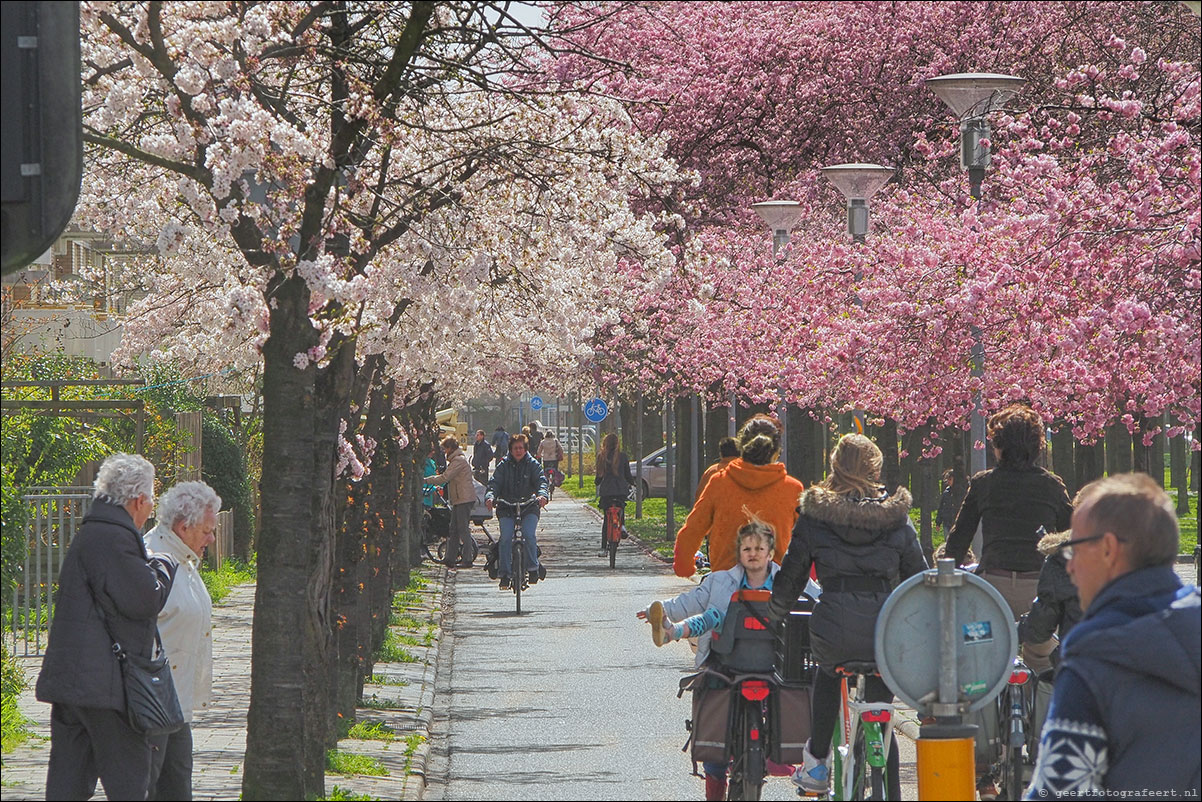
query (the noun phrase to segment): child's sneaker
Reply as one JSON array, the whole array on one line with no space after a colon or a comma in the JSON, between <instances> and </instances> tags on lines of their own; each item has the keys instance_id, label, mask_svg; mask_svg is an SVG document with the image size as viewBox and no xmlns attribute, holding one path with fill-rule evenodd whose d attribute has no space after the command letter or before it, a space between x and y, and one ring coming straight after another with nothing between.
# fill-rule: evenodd
<instances>
[{"instance_id":1,"label":"child's sneaker","mask_svg":"<svg viewBox=\"0 0 1202 802\"><path fill-rule=\"evenodd\" d=\"M657 647L662 646L674 639L674 625L666 616L662 602L657 600L652 602L647 611L647 619L651 625L653 640Z\"/></svg>"},{"instance_id":2,"label":"child's sneaker","mask_svg":"<svg viewBox=\"0 0 1202 802\"><path fill-rule=\"evenodd\" d=\"M826 794L829 790L830 773L829 769L830 757L820 760L811 755L808 740L803 750L803 760L802 765L798 766L792 776L793 783L806 792L814 794Z\"/></svg>"}]
</instances>

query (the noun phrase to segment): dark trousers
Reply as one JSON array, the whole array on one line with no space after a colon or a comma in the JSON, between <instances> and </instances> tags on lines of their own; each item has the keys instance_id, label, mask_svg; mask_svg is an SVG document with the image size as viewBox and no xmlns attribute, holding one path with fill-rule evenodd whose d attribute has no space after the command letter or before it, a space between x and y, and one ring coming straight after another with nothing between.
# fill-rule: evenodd
<instances>
[{"instance_id":1,"label":"dark trousers","mask_svg":"<svg viewBox=\"0 0 1202 802\"><path fill-rule=\"evenodd\" d=\"M452 508L444 563L448 566L457 566L461 558L472 553L467 542L471 536L469 531L470 514L475 502L456 503Z\"/></svg>"},{"instance_id":2,"label":"dark trousers","mask_svg":"<svg viewBox=\"0 0 1202 802\"><path fill-rule=\"evenodd\" d=\"M152 755L152 776L147 800L192 800L193 741L190 725L185 724L183 728L169 735L152 738L151 742L155 749Z\"/></svg>"},{"instance_id":3,"label":"dark trousers","mask_svg":"<svg viewBox=\"0 0 1202 802\"><path fill-rule=\"evenodd\" d=\"M826 758L830 752L832 739L840 714L841 678L820 667L815 673L812 702L812 725L809 746L811 755L819 759ZM900 779L898 750L895 733L890 745L887 768L888 799L900 799ZM892 692L879 676L866 677L864 701L893 703Z\"/></svg>"},{"instance_id":4,"label":"dark trousers","mask_svg":"<svg viewBox=\"0 0 1202 802\"><path fill-rule=\"evenodd\" d=\"M151 773L151 746L147 738L131 729L120 711L53 703L51 715L51 748L47 775L46 800L87 800L94 794L98 778L102 784L109 800L145 800Z\"/></svg>"}]
</instances>

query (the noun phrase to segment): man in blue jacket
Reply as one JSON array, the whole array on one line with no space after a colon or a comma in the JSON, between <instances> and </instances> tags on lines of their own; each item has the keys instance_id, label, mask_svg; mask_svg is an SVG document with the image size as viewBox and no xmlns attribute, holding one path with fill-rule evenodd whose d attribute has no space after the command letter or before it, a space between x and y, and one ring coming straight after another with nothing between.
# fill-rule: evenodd
<instances>
[{"instance_id":1,"label":"man in blue jacket","mask_svg":"<svg viewBox=\"0 0 1202 802\"><path fill-rule=\"evenodd\" d=\"M1171 499L1146 474L1121 474L1094 481L1079 493L1072 519L1072 538L1061 545L1072 581L1077 587L1084 616L1061 644L1061 658L1034 776L1025 799L1117 797L1144 798L1198 795L1202 749L1198 719L1202 644L1202 609L1197 586L1184 587L1172 568L1180 545L1178 524Z\"/></svg>"}]
</instances>

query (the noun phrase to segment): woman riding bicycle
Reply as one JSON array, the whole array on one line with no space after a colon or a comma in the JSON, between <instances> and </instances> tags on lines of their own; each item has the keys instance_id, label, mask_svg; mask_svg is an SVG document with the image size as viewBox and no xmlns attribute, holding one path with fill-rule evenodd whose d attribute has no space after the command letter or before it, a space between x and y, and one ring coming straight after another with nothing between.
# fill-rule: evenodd
<instances>
[{"instance_id":1,"label":"woman riding bicycle","mask_svg":"<svg viewBox=\"0 0 1202 802\"><path fill-rule=\"evenodd\" d=\"M831 742L838 715L841 683L835 667L849 662L874 662L875 622L886 599L899 582L927 567L915 530L909 519L911 496L904 487L888 494L879 482L883 459L880 449L864 435L854 434L842 436L830 456L831 472L827 478L801 495L800 511L791 542L774 585L769 619L781 620L790 612L815 566L823 592L813 609L810 627L811 648L819 670L815 673L810 738L793 781L807 792L828 792ZM879 676L866 677L866 702L892 702L894 696ZM889 748L888 799L900 799L896 741Z\"/></svg>"},{"instance_id":2,"label":"woman riding bicycle","mask_svg":"<svg viewBox=\"0 0 1202 802\"><path fill-rule=\"evenodd\" d=\"M528 568L528 584L537 583L539 576L538 550L535 534L541 510L549 501L547 483L540 463L527 453L527 438L519 433L509 440L509 453L498 465L489 482L485 500L486 507L492 512L497 499L506 502L497 508L497 516L500 532L499 555L500 589L510 589L512 580L512 545L517 522L515 509L510 506L533 496L538 497L538 508L524 515L520 522L525 545L525 563Z\"/></svg>"},{"instance_id":3,"label":"woman riding bicycle","mask_svg":"<svg viewBox=\"0 0 1202 802\"><path fill-rule=\"evenodd\" d=\"M781 434L779 425L767 415L757 415L746 422L739 434L740 457L733 460L727 468L713 476L699 495L684 524L677 534L674 552L674 571L679 576L687 578L695 572L695 556L704 538L709 535L709 560L712 570L724 570L736 566L735 534L746 519L742 509L745 505L770 524L778 534L774 558L778 563L784 555L797 514L797 501L804 487L801 482L788 475L783 464L776 461L780 452Z\"/></svg>"},{"instance_id":4,"label":"woman riding bicycle","mask_svg":"<svg viewBox=\"0 0 1202 802\"><path fill-rule=\"evenodd\" d=\"M603 512L612 507L620 509L620 521L624 524L624 512L630 489L634 484L634 479L631 474L627 455L618 448L618 435L611 433L604 436L596 467L596 491L600 499L600 507ZM601 556L608 555L607 530L603 523L601 534ZM621 535L625 538L625 530L623 525Z\"/></svg>"}]
</instances>

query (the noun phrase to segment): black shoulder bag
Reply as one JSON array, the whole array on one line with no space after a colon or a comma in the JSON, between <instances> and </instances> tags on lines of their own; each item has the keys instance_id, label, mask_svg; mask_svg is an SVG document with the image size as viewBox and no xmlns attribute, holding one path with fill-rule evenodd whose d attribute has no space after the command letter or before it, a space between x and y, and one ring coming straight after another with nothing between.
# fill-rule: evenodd
<instances>
[{"instance_id":1,"label":"black shoulder bag","mask_svg":"<svg viewBox=\"0 0 1202 802\"><path fill-rule=\"evenodd\" d=\"M112 649L118 660L121 670L125 695L126 721L134 731L149 736L167 735L180 729L186 724L173 681L169 661L162 645L156 622L155 629L155 641L158 657L149 659L139 655L127 653L109 629L107 616L93 593L93 599L100 613L106 631L113 643Z\"/></svg>"}]
</instances>

